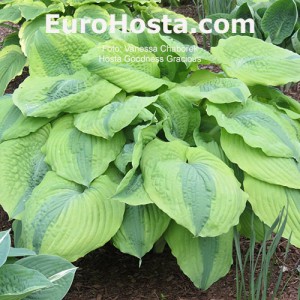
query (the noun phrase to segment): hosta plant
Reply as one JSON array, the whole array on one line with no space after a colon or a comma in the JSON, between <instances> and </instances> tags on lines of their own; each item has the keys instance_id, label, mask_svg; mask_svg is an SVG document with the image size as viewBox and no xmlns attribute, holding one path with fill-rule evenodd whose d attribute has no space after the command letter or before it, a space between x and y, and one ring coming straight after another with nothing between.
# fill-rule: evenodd
<instances>
[{"instance_id":1,"label":"hosta plant","mask_svg":"<svg viewBox=\"0 0 300 300\"><path fill-rule=\"evenodd\" d=\"M23 35L30 75L13 94L2 96L0 102L0 203L14 222L15 246L29 248L40 254L56 254L72 262L110 241L123 252L133 255L140 260L161 238L166 241L183 272L200 288L205 289L229 271L232 261L233 227L240 223L245 224L249 214L243 213L248 201L257 217L258 226L271 226L283 207L289 206L287 222L283 236L288 238L292 232L291 243L300 247L300 174L299 170L300 148L300 104L271 86L300 81L300 56L292 52L250 37L237 36L223 41L209 53L197 47L194 39L188 35L171 35L142 33L138 35L131 32L99 35L87 34L46 34L44 29L28 23L28 32L24 29ZM74 16L96 16L113 9L127 10L108 5L104 6L82 5L75 9ZM146 19L152 16L160 16L168 11L151 5L138 5L135 12ZM198 69L199 64L213 63L221 65L224 72L217 73ZM185 47L193 48L193 52L177 50Z\"/></svg>"},{"instance_id":2,"label":"hosta plant","mask_svg":"<svg viewBox=\"0 0 300 300\"><path fill-rule=\"evenodd\" d=\"M64 298L72 283L76 269L70 262L57 256L47 255L36 255L36 253L30 250L22 248L14 248L10 247L11 242L9 230L0 232L0 299L20 300L21 299L60 300Z\"/></svg>"}]
</instances>

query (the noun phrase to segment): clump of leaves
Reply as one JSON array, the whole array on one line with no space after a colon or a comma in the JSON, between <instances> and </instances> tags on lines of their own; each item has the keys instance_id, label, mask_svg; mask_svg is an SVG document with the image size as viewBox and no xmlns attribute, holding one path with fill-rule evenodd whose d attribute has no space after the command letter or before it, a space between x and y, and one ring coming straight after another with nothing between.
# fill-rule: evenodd
<instances>
[{"instance_id":1,"label":"clump of leaves","mask_svg":"<svg viewBox=\"0 0 300 300\"><path fill-rule=\"evenodd\" d=\"M270 86L299 80L300 56L257 39L239 36L224 40L209 53L197 47L195 40L189 35L178 35L118 33L101 35L87 34L46 34L43 28L36 29L33 21L24 28L22 38L26 49L30 75L13 94L3 96L0 101L0 203L14 221L16 246L32 249L39 253L56 254L73 261L110 241L120 250L141 259L161 237L166 240L184 273L200 288L205 289L229 271L232 261L233 227L239 223L248 200L251 204L254 212L262 222L270 226L288 201L290 209L283 236L287 237L293 232L291 243L300 246L299 200L300 176L299 168L300 104ZM104 6L82 5L75 9L74 18L82 15L94 17L113 10L130 13L125 7L108 4ZM151 6L138 7L141 17L160 16L169 11ZM219 63L225 72L217 73L198 69L199 64ZM193 48L192 52L178 52L174 46ZM149 46L157 46L157 51L144 51ZM184 58L192 56L196 62L190 62ZM168 51L161 51L161 46L169 46Z\"/></svg>"}]
</instances>

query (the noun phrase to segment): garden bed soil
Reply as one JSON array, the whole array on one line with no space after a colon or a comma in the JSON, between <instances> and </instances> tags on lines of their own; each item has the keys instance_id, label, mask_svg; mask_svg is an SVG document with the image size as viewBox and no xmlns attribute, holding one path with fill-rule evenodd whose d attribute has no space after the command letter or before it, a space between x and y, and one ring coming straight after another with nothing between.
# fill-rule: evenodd
<instances>
[{"instance_id":1,"label":"garden bed soil","mask_svg":"<svg viewBox=\"0 0 300 300\"><path fill-rule=\"evenodd\" d=\"M236 290L235 261L235 254L233 258L234 262L230 271L226 276L214 284L206 291L202 291L196 288L192 283L180 270L175 259L168 248L161 254L150 252L143 259L141 267L139 269L139 261L135 258L120 252L109 243L103 247L90 253L83 258L74 263L78 267L73 284L65 299L66 300L157 300L229 300L236 299L235 294ZM274 282L279 273L281 267L285 267L286 271L283 276L282 285L287 284L281 299L286 300L298 300L299 274L296 269L300 262L300 249L291 246L287 262L283 265L283 258L285 253L286 241L283 239L278 248L270 269L270 275ZM11 224L8 220L7 216L0 206L0 228L3 230L10 228ZM241 245L244 254L249 246L249 241L243 238ZM274 287L274 283L270 287L269 297Z\"/></svg>"},{"instance_id":2,"label":"garden bed soil","mask_svg":"<svg viewBox=\"0 0 300 300\"><path fill-rule=\"evenodd\" d=\"M154 299L165 300L228 300L235 299L236 287L235 264L234 262L230 272L223 278L213 285L206 291L202 291L196 288L191 282L180 270L175 259L167 247L162 255L151 252L144 257L140 269L138 259L121 253L111 245L109 243L100 249L94 251L74 263L78 268L73 284L65 300L75 300L79 299L88 300L140 300L145 299L150 300ZM300 263L300 249L291 247L287 261L285 265L283 263L286 241L283 239L277 250L270 272L271 277L276 280L280 270L284 266L286 271L284 273L282 283L287 285L281 299L286 300L298 300L299 276L297 269ZM28 70L25 70L22 75L11 82L6 92L11 94L28 75ZM176 11L189 17L196 18L196 11L193 6L189 5L176 9ZM9 222L6 214L0 206L0 230L5 230L11 228L11 223ZM300 101L300 82L289 90L288 89L287 94ZM243 239L241 246L244 254L249 245L249 241ZM9 31L0 27L0 42ZM201 37L195 36L200 46L202 42ZM269 296L272 297L271 293L274 283L270 288ZM206 68L217 70L213 65Z\"/></svg>"}]
</instances>

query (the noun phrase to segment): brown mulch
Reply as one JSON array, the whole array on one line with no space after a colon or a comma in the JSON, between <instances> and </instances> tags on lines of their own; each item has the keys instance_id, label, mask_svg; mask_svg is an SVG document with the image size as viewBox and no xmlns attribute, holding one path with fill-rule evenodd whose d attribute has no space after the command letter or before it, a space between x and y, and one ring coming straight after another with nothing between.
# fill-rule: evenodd
<instances>
[{"instance_id":1,"label":"brown mulch","mask_svg":"<svg viewBox=\"0 0 300 300\"><path fill-rule=\"evenodd\" d=\"M74 300L78 299L87 300L140 300L144 299L151 300L196 300L200 299L215 300L228 300L235 299L236 284L235 277L235 262L229 273L223 278L214 284L206 291L199 290L192 283L180 270L174 258L167 247L162 255L151 252L144 257L141 267L139 269L139 263L137 259L128 255L123 254L111 245L108 244L103 247L90 253L83 258L74 263L78 268L73 285L64 300ZM283 265L283 257L285 252L286 242L283 239L278 248L270 269L271 278L276 281L279 271L282 266L287 267L283 277L283 284L288 282L287 286L281 299L286 300L297 300L297 292L299 284L299 275L296 269L300 262L300 249L293 247L290 250L287 262ZM0 228L3 230L10 228L11 224L7 220L7 216L0 207ZM241 245L242 251L245 253L249 246L249 240L243 239ZM274 284L273 283L270 290L270 297Z\"/></svg>"}]
</instances>

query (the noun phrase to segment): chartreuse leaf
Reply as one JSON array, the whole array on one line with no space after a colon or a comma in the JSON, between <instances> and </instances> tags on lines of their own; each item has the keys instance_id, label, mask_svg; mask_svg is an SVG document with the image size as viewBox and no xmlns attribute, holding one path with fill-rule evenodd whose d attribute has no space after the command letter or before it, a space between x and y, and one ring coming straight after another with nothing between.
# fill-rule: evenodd
<instances>
[{"instance_id":1,"label":"chartreuse leaf","mask_svg":"<svg viewBox=\"0 0 300 300\"><path fill-rule=\"evenodd\" d=\"M95 33L92 28L91 22L95 19L102 19L106 21L108 25L110 21L110 13L103 7L98 5L92 4L88 4L90 5L83 5L77 8L74 14L74 18L78 19L77 23L78 27L78 32L85 32L85 34L88 34L93 37L98 41L103 42L110 39L110 34L108 29L103 33ZM81 19L90 20L92 21L88 24L85 24L84 29L81 25ZM91 3L95 3L95 1L91 1Z\"/></svg>"},{"instance_id":2,"label":"chartreuse leaf","mask_svg":"<svg viewBox=\"0 0 300 300\"><path fill-rule=\"evenodd\" d=\"M65 10L63 4L58 2L59 1L49 4L51 5L47 6L41 1L28 0L24 1L21 1L21 2L17 4L21 12L21 14L28 22L28 20L32 20L43 14L53 12L64 12Z\"/></svg>"},{"instance_id":3,"label":"chartreuse leaf","mask_svg":"<svg viewBox=\"0 0 300 300\"><path fill-rule=\"evenodd\" d=\"M193 36L173 34L167 34L165 35L161 34L160 36L162 40L166 43L169 49L174 49L174 53L177 54L181 61L188 67L189 67L193 64L199 65L200 61L202 64L207 62L212 63L217 63L217 60L207 51L202 48L198 47L196 40L193 39ZM167 47L164 49L168 49Z\"/></svg>"},{"instance_id":4,"label":"chartreuse leaf","mask_svg":"<svg viewBox=\"0 0 300 300\"><path fill-rule=\"evenodd\" d=\"M102 3L102 2L106 3L110 2L114 2L114 0L102 1L104 0L63 0L64 3L74 7L78 7L85 4L94 3Z\"/></svg>"},{"instance_id":5,"label":"chartreuse leaf","mask_svg":"<svg viewBox=\"0 0 300 300\"><path fill-rule=\"evenodd\" d=\"M178 85L169 92L176 92L187 99L191 101L195 101L206 98L211 102L216 103L226 103L239 102L243 103L247 101L248 97L250 96L250 92L246 85L241 81L237 79L227 78L216 78L196 85L190 86L183 85L185 86Z\"/></svg>"},{"instance_id":6,"label":"chartreuse leaf","mask_svg":"<svg viewBox=\"0 0 300 300\"><path fill-rule=\"evenodd\" d=\"M143 13L144 18L147 17L148 19L153 18L161 20L166 16L170 19L169 24L169 25L174 26L175 26L180 24L174 20L185 20L187 25L186 31L191 33L200 32L198 24L194 19L185 16L181 14L179 14L166 8L162 8L158 6L157 6L152 5L147 7L144 14Z\"/></svg>"},{"instance_id":7,"label":"chartreuse leaf","mask_svg":"<svg viewBox=\"0 0 300 300\"><path fill-rule=\"evenodd\" d=\"M121 151L123 146L125 143L125 138L123 132L118 133L112 138L108 140L98 137L86 134L76 129L73 123L74 120L72 115L66 115L55 122L44 150L46 154L45 160L57 174L65 178L86 186L89 186L93 180L105 172L108 167L109 163L113 161Z\"/></svg>"},{"instance_id":8,"label":"chartreuse leaf","mask_svg":"<svg viewBox=\"0 0 300 300\"><path fill-rule=\"evenodd\" d=\"M25 298L28 299L33 299L28 297L32 294L43 289L50 288L54 286L44 275L37 271L32 269L29 269L23 266L15 264L8 264L0 267L0 283L1 281L0 290L0 300L20 300Z\"/></svg>"},{"instance_id":9,"label":"chartreuse leaf","mask_svg":"<svg viewBox=\"0 0 300 300\"><path fill-rule=\"evenodd\" d=\"M137 206L142 205L151 204L152 202L149 196L146 192L144 186L144 182L142 174L138 171L131 169L126 175L121 182L118 187L116 194L111 199L117 201L133 206Z\"/></svg>"},{"instance_id":10,"label":"chartreuse leaf","mask_svg":"<svg viewBox=\"0 0 300 300\"><path fill-rule=\"evenodd\" d=\"M67 293L73 281L76 268L71 263L66 260L58 256L42 255L28 257L17 261L15 264L23 266L29 269L32 269L38 271L45 276L48 280L54 284L53 286L44 290L37 292L29 297L27 299L34 300L63 299Z\"/></svg>"},{"instance_id":11,"label":"chartreuse leaf","mask_svg":"<svg viewBox=\"0 0 300 300\"><path fill-rule=\"evenodd\" d=\"M223 130L222 129L221 140L221 145L225 153L229 160L237 164L241 169L257 179L270 183L297 189L300 189L300 167L299 162L292 158L269 157L260 149L252 148L246 144L241 136L234 134L230 134Z\"/></svg>"},{"instance_id":12,"label":"chartreuse leaf","mask_svg":"<svg viewBox=\"0 0 300 300\"><path fill-rule=\"evenodd\" d=\"M134 143L128 143L130 144L125 144L122 150L117 157L114 162L115 166L119 169L118 170L124 174L126 174L128 164L132 162L132 157L134 149Z\"/></svg>"},{"instance_id":13,"label":"chartreuse leaf","mask_svg":"<svg viewBox=\"0 0 300 300\"><path fill-rule=\"evenodd\" d=\"M195 238L188 230L172 221L165 235L165 238L182 271L189 277L196 287L203 289L207 289L220 278L227 274L232 264L232 253L233 235L232 230L222 235L214 237L199 237Z\"/></svg>"},{"instance_id":14,"label":"chartreuse leaf","mask_svg":"<svg viewBox=\"0 0 300 300\"><path fill-rule=\"evenodd\" d=\"M23 54L19 46L15 45L11 45L4 48L0 51L0 96L3 95L9 82L22 72L26 62L26 58Z\"/></svg>"},{"instance_id":15,"label":"chartreuse leaf","mask_svg":"<svg viewBox=\"0 0 300 300\"><path fill-rule=\"evenodd\" d=\"M101 79L96 75L91 75L87 70L83 70L71 75L61 75L54 77L44 76L46 77L41 77L31 76L26 79L13 94L13 101L26 116L43 117L55 117L62 112L79 113L87 111L101 107L109 103L120 90L118 87L103 79ZM102 93L98 91L106 91Z\"/></svg>"},{"instance_id":16,"label":"chartreuse leaf","mask_svg":"<svg viewBox=\"0 0 300 300\"><path fill-rule=\"evenodd\" d=\"M158 103L168 112L170 116L166 122L164 123L164 127L166 136L169 141L176 139L176 138L184 140L191 140L193 133L194 129L199 127L201 118L200 116L200 112L197 107L194 106L192 102L188 100L182 95L176 91L170 90L160 95Z\"/></svg>"},{"instance_id":17,"label":"chartreuse leaf","mask_svg":"<svg viewBox=\"0 0 300 300\"><path fill-rule=\"evenodd\" d=\"M153 204L147 204L149 205L133 206L127 206L125 212L123 222L120 228L112 240L114 246L118 248L121 252L130 254L140 259L148 252L151 250L154 244L162 235L167 228L170 221L170 218Z\"/></svg>"},{"instance_id":18,"label":"chartreuse leaf","mask_svg":"<svg viewBox=\"0 0 300 300\"><path fill-rule=\"evenodd\" d=\"M257 98L260 101L264 103L267 102L268 104L272 104L274 106L279 110L284 112L292 119L296 119L294 120L300 119L300 103L294 99L284 94L278 89L277 88L258 85L259 86L255 86L251 87L251 94Z\"/></svg>"},{"instance_id":19,"label":"chartreuse leaf","mask_svg":"<svg viewBox=\"0 0 300 300\"><path fill-rule=\"evenodd\" d=\"M277 45L280 44L288 37L293 33L295 25L296 25L298 17L298 13L296 3L292 0L278 0L272 4L266 11L262 19L261 25L263 32L264 30L265 35L269 37L272 43Z\"/></svg>"},{"instance_id":20,"label":"chartreuse leaf","mask_svg":"<svg viewBox=\"0 0 300 300\"><path fill-rule=\"evenodd\" d=\"M183 63L172 61L167 60L168 55L175 56L174 52L167 48L167 44L163 41L159 33L155 34L149 33L145 31L137 35L137 34L128 31L125 35L120 31L115 32L110 34L112 38L125 40L128 43L138 47L147 48L160 60L158 64L161 72L161 76L166 77L170 80L174 80L178 75L183 65Z\"/></svg>"},{"instance_id":21,"label":"chartreuse leaf","mask_svg":"<svg viewBox=\"0 0 300 300\"><path fill-rule=\"evenodd\" d=\"M38 17L33 20L27 21L23 23L19 31L19 35L21 48L23 52L26 56L28 56L29 50L32 45L34 45L35 33L42 28L46 26L46 15L43 15Z\"/></svg>"},{"instance_id":22,"label":"chartreuse leaf","mask_svg":"<svg viewBox=\"0 0 300 300\"><path fill-rule=\"evenodd\" d=\"M224 78L224 74L220 72L221 73L215 73L208 70L201 70L203 69L192 72L188 77L187 77L185 81L180 84L180 86L199 86L200 84L215 80L215 79L220 78Z\"/></svg>"},{"instance_id":23,"label":"chartreuse leaf","mask_svg":"<svg viewBox=\"0 0 300 300\"><path fill-rule=\"evenodd\" d=\"M44 118L37 118L25 117L21 112L13 103L11 95L7 95L0 97L0 142L7 140L25 136L32 132L34 132L47 123L51 120Z\"/></svg>"},{"instance_id":24,"label":"chartreuse leaf","mask_svg":"<svg viewBox=\"0 0 300 300\"><path fill-rule=\"evenodd\" d=\"M233 171L224 163L218 158L201 147L194 148L190 147L178 140L171 142L165 142L155 139L146 146L143 152L141 163L141 167L144 180L145 189L153 202L179 224L185 227L195 236L216 236L225 233L233 226L237 224L240 215L245 207L247 196L240 188L240 184L234 176Z\"/></svg>"},{"instance_id":25,"label":"chartreuse leaf","mask_svg":"<svg viewBox=\"0 0 300 300\"><path fill-rule=\"evenodd\" d=\"M6 230L8 231L4 231L0 232L0 267L6 262L9 252L11 243L10 234L10 230Z\"/></svg>"},{"instance_id":26,"label":"chartreuse leaf","mask_svg":"<svg viewBox=\"0 0 300 300\"><path fill-rule=\"evenodd\" d=\"M296 189L292 189L282 186L275 185L264 182L247 175L245 176L244 185L245 190L249 195L249 200L256 215L265 223L269 226L271 226L284 207L287 214L287 222L282 236L289 239L291 232L291 243L297 247L300 247L300 221L299 223L300 215L300 190Z\"/></svg>"},{"instance_id":27,"label":"chartreuse leaf","mask_svg":"<svg viewBox=\"0 0 300 300\"><path fill-rule=\"evenodd\" d=\"M13 5L8 4L3 8L1 8L0 13L0 23L8 22L17 23L22 19L22 16L20 11L18 7Z\"/></svg>"},{"instance_id":28,"label":"chartreuse leaf","mask_svg":"<svg viewBox=\"0 0 300 300\"><path fill-rule=\"evenodd\" d=\"M23 210L26 202L30 196L33 190L42 180L45 174L48 170L48 166L44 162L44 156L41 152L41 148L47 140L50 129L50 125L47 125L36 132L24 137L3 142L0 146L0 163L1 167L0 172L0 203L8 214L10 218L18 218L18 216Z\"/></svg>"},{"instance_id":29,"label":"chartreuse leaf","mask_svg":"<svg viewBox=\"0 0 300 300\"><path fill-rule=\"evenodd\" d=\"M127 98L123 101L116 101L109 104L100 109L101 110L86 112L75 116L74 121L75 126L81 131L89 134L101 137L108 139L114 136L118 132L130 124L138 115L143 109L151 104L157 100L158 96L150 97L146 97L132 96Z\"/></svg>"},{"instance_id":30,"label":"chartreuse leaf","mask_svg":"<svg viewBox=\"0 0 300 300\"><path fill-rule=\"evenodd\" d=\"M207 98L210 102L217 103L224 103L239 102L243 103L247 101L248 97L250 96L250 92L246 85L241 81L236 79L228 78L218 78L211 81L206 82L200 85L199 86L199 91L202 97L203 98Z\"/></svg>"},{"instance_id":31,"label":"chartreuse leaf","mask_svg":"<svg viewBox=\"0 0 300 300\"><path fill-rule=\"evenodd\" d=\"M278 47L274 45L255 38L244 36L235 36L224 40L220 40L218 46L212 48L211 52L220 62L224 71L231 77L235 77L241 80L248 85L262 84L265 85L273 85L273 86L285 84L291 82L298 82L300 79L300 74L298 70L300 69L300 56L288 50Z\"/></svg>"},{"instance_id":32,"label":"chartreuse leaf","mask_svg":"<svg viewBox=\"0 0 300 300\"><path fill-rule=\"evenodd\" d=\"M145 92L153 91L164 85L171 86L175 85L166 80L160 79L160 72L156 56L150 52L146 52L140 48L120 40L112 40L100 44L92 49L86 54L82 56L82 63L87 67L90 72L97 74L103 78L113 83L129 93L138 91Z\"/></svg>"},{"instance_id":33,"label":"chartreuse leaf","mask_svg":"<svg viewBox=\"0 0 300 300\"><path fill-rule=\"evenodd\" d=\"M100 176L92 182L89 188L86 188L73 182L64 179L53 172L48 172L41 184L35 190L26 205L26 209L22 218L22 240L26 248L33 249L40 254L44 253L58 255L70 261L74 261L91 251L102 246L113 237L119 228L122 222L125 208L124 204L109 199L113 194L117 186L107 175Z\"/></svg>"},{"instance_id":34,"label":"chartreuse leaf","mask_svg":"<svg viewBox=\"0 0 300 300\"><path fill-rule=\"evenodd\" d=\"M295 122L289 119L286 115L279 112L270 105L259 103L249 99L244 105L238 104L225 105L207 104L207 112L209 116L214 116L221 127L225 128L228 133L240 135L248 145L254 148L260 148L265 154L269 156L290 158L294 158L298 161L300 161L300 143L299 139L300 133L300 126Z\"/></svg>"},{"instance_id":35,"label":"chartreuse leaf","mask_svg":"<svg viewBox=\"0 0 300 300\"><path fill-rule=\"evenodd\" d=\"M134 139L134 144L132 152L131 161L132 167L126 174L118 186L117 190L112 199L134 206L139 205L151 204L152 202L144 187L144 182L143 177L139 169L140 162L145 145L146 145L155 138L158 132L162 127L161 121L160 123L153 125L150 124L137 126L133 131Z\"/></svg>"},{"instance_id":36,"label":"chartreuse leaf","mask_svg":"<svg viewBox=\"0 0 300 300\"><path fill-rule=\"evenodd\" d=\"M80 61L82 55L95 46L95 42L87 35L81 34L64 34L60 33L52 34L48 34L43 31L46 29L40 29L33 34L35 34L33 43L28 54L28 58L30 69L30 74L33 76L57 76L63 74L71 75L82 69L83 67ZM35 27L29 30L23 38L26 43L26 38L30 37L32 30L35 31Z\"/></svg>"}]
</instances>

